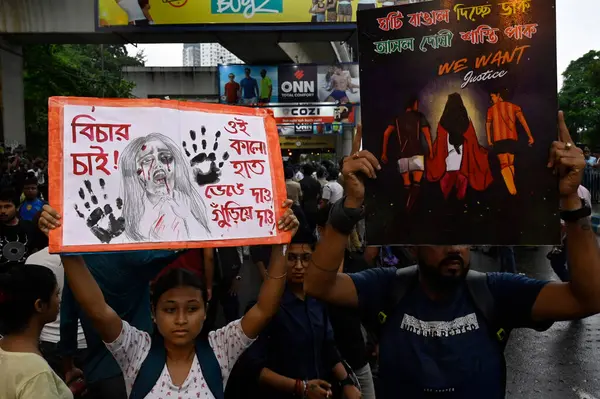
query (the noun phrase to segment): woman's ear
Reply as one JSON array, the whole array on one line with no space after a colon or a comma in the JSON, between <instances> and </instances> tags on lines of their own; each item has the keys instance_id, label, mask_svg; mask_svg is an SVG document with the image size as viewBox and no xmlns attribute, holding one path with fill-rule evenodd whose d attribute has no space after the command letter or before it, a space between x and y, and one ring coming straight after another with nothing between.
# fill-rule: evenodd
<instances>
[{"instance_id":1,"label":"woman's ear","mask_svg":"<svg viewBox=\"0 0 600 399\"><path fill-rule=\"evenodd\" d=\"M44 303L41 299L37 299L34 304L35 311L38 313L42 313L45 309L46 305Z\"/></svg>"}]
</instances>

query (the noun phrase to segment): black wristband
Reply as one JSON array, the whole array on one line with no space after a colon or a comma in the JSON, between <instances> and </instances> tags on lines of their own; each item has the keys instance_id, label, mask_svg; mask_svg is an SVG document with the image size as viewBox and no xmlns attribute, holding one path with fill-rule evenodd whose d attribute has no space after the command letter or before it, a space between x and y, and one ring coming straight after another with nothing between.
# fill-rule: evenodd
<instances>
[{"instance_id":1,"label":"black wristband","mask_svg":"<svg viewBox=\"0 0 600 399\"><path fill-rule=\"evenodd\" d=\"M346 386L355 386L355 384L351 377L348 375L346 378L340 381L339 382L341 388L345 387Z\"/></svg>"},{"instance_id":2,"label":"black wristband","mask_svg":"<svg viewBox=\"0 0 600 399\"><path fill-rule=\"evenodd\" d=\"M591 208L587 204L585 200L581 198L582 206L581 208L576 210L570 211L560 211L560 218L566 222L577 222L577 221L590 216L592 212Z\"/></svg>"},{"instance_id":3,"label":"black wristband","mask_svg":"<svg viewBox=\"0 0 600 399\"><path fill-rule=\"evenodd\" d=\"M344 207L344 204L346 197L343 198L334 203L330 210L329 219L329 224L338 232L345 235L350 235L354 227L360 220L364 218L364 207L358 208L348 208Z\"/></svg>"}]
</instances>

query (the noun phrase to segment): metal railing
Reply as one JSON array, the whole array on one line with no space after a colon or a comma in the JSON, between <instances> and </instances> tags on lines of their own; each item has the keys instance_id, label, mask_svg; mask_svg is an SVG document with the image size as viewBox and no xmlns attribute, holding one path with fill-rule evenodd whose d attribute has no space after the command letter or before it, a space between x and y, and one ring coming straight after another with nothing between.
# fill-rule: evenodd
<instances>
[{"instance_id":1,"label":"metal railing","mask_svg":"<svg viewBox=\"0 0 600 399\"><path fill-rule=\"evenodd\" d=\"M583 180L583 184L590 192L593 204L597 204L600 203L600 169L595 168L588 166L585 170Z\"/></svg>"}]
</instances>

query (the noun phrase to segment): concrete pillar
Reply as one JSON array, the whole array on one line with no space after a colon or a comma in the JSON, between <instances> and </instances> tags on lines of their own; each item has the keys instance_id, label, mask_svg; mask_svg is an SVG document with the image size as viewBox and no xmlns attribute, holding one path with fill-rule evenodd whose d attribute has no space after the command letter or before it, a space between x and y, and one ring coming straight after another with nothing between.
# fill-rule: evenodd
<instances>
[{"instance_id":1,"label":"concrete pillar","mask_svg":"<svg viewBox=\"0 0 600 399\"><path fill-rule=\"evenodd\" d=\"M342 152L339 156L347 156L351 154L354 134L354 126L349 125L345 125L343 128L342 135Z\"/></svg>"},{"instance_id":2,"label":"concrete pillar","mask_svg":"<svg viewBox=\"0 0 600 399\"><path fill-rule=\"evenodd\" d=\"M23 63L22 50L21 46L9 45L0 41L0 73L3 116L2 114L4 142L6 144L11 144L15 142L24 146L26 145L25 123L24 100Z\"/></svg>"}]
</instances>

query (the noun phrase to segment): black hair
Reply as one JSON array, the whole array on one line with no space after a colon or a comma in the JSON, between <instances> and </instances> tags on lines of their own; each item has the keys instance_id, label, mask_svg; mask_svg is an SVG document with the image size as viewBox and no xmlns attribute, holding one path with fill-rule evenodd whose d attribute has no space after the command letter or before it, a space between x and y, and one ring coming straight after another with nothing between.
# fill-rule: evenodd
<instances>
[{"instance_id":1,"label":"black hair","mask_svg":"<svg viewBox=\"0 0 600 399\"><path fill-rule=\"evenodd\" d=\"M494 94L499 95L502 99L506 101L510 99L509 98L511 90L504 85L500 85L499 84L495 85L490 92L490 94Z\"/></svg>"},{"instance_id":2,"label":"black hair","mask_svg":"<svg viewBox=\"0 0 600 399\"><path fill-rule=\"evenodd\" d=\"M30 176L25 180L23 185L25 186L28 185L38 185L38 181L37 176L36 178L34 174L33 176Z\"/></svg>"},{"instance_id":3,"label":"black hair","mask_svg":"<svg viewBox=\"0 0 600 399\"><path fill-rule=\"evenodd\" d=\"M339 173L338 169L334 167L332 167L327 170L327 176L328 174L327 180L330 181L334 181L338 179Z\"/></svg>"},{"instance_id":4,"label":"black hair","mask_svg":"<svg viewBox=\"0 0 600 399\"><path fill-rule=\"evenodd\" d=\"M16 206L14 207L18 207L20 203L20 197L13 188L5 188L0 191L0 202L11 202Z\"/></svg>"},{"instance_id":5,"label":"black hair","mask_svg":"<svg viewBox=\"0 0 600 399\"><path fill-rule=\"evenodd\" d=\"M0 270L0 334L5 335L19 333L25 330L36 311L35 307L35 303L38 299L45 303L49 303L57 287L57 280L55 274L49 269L43 266L31 264L25 264L11 267L5 270Z\"/></svg>"},{"instance_id":6,"label":"black hair","mask_svg":"<svg viewBox=\"0 0 600 399\"><path fill-rule=\"evenodd\" d=\"M325 177L327 173L327 171L325 167L321 166L317 168L317 178L321 179Z\"/></svg>"},{"instance_id":7,"label":"black hair","mask_svg":"<svg viewBox=\"0 0 600 399\"><path fill-rule=\"evenodd\" d=\"M284 176L286 180L288 179L292 179L294 176L294 172L292 168L288 166L284 168Z\"/></svg>"},{"instance_id":8,"label":"black hair","mask_svg":"<svg viewBox=\"0 0 600 399\"><path fill-rule=\"evenodd\" d=\"M313 231L311 231L310 226L308 222L304 212L300 206L295 204L291 206L294 213L298 220L299 224L298 231L291 240L291 244L300 244L309 245L313 250L316 243L316 238Z\"/></svg>"},{"instance_id":9,"label":"black hair","mask_svg":"<svg viewBox=\"0 0 600 399\"><path fill-rule=\"evenodd\" d=\"M461 95L457 93L449 94L446 105L439 123L447 132L448 130L450 144L454 146L460 154L459 147L463 144L464 140L463 134L469 129L470 121L467 111L462 99Z\"/></svg>"},{"instance_id":10,"label":"black hair","mask_svg":"<svg viewBox=\"0 0 600 399\"><path fill-rule=\"evenodd\" d=\"M205 287L205 285L200 276L186 269L180 268L173 268L166 272L156 280L152 287L152 291L151 302L154 309L156 307L161 296L166 292L171 289L179 287L192 287L201 291L202 298L205 305L207 304L207 293Z\"/></svg>"},{"instance_id":11,"label":"black hair","mask_svg":"<svg viewBox=\"0 0 600 399\"><path fill-rule=\"evenodd\" d=\"M315 171L315 169L310 163L306 163L302 168L303 173L305 176L306 177L310 177Z\"/></svg>"},{"instance_id":12,"label":"black hair","mask_svg":"<svg viewBox=\"0 0 600 399\"><path fill-rule=\"evenodd\" d=\"M405 104L405 109L412 109L414 105L414 104L419 102L418 96L413 94L408 98L406 103Z\"/></svg>"},{"instance_id":13,"label":"black hair","mask_svg":"<svg viewBox=\"0 0 600 399\"><path fill-rule=\"evenodd\" d=\"M251 72L251 69L249 68L245 68L244 71L247 72Z\"/></svg>"},{"instance_id":14,"label":"black hair","mask_svg":"<svg viewBox=\"0 0 600 399\"><path fill-rule=\"evenodd\" d=\"M338 162L339 169L342 170L343 168L344 162L347 157L348 156L342 156Z\"/></svg>"}]
</instances>

